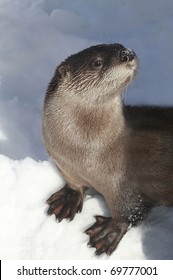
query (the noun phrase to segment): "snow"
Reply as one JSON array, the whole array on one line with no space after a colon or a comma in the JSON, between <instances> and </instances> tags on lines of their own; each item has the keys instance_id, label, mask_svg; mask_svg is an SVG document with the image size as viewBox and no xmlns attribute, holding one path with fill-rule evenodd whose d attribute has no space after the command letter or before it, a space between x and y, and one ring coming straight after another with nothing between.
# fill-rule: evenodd
<instances>
[{"instance_id":1,"label":"snow","mask_svg":"<svg viewBox=\"0 0 173 280\"><path fill-rule=\"evenodd\" d=\"M125 97L127 103L136 104L150 104L173 105L173 81L172 77L173 69L172 57L173 33L173 2L169 0L140 1L136 0L105 0L101 1L81 0L67 1L59 0L0 0L0 134L0 218L1 222L0 241L0 257L6 259L96 259L93 248L87 248L88 237L82 232L94 222L93 215L109 213L107 207L102 197L96 193L88 193L85 199L84 208L81 214L77 214L73 222L62 221L61 223L56 223L54 217L45 216L47 206L45 202L50 195L64 184L63 180L46 153L42 143L41 134L41 118L44 95L49 81L52 76L56 66L69 55L94 44L118 42L123 44L136 52L140 60L140 68L137 77ZM125 236L114 253L109 257L102 255L99 259L173 259L173 209L163 208L155 208L147 220L137 227L130 230Z\"/></svg>"}]
</instances>

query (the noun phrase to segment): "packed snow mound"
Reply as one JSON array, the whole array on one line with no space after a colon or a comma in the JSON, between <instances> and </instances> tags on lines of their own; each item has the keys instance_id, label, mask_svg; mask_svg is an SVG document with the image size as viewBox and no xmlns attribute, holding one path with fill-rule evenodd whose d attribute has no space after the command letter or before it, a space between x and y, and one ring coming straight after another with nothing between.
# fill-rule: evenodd
<instances>
[{"instance_id":1,"label":"packed snow mound","mask_svg":"<svg viewBox=\"0 0 173 280\"><path fill-rule=\"evenodd\" d=\"M1 258L18 259L95 259L94 250L87 247L88 237L83 231L94 222L93 215L98 214L104 215L106 207L102 198L97 194L93 195L89 194L86 195L83 210L81 214L77 214L74 220L70 222L64 220L61 223L55 222L55 216L48 217L46 214L47 206L45 201L51 194L61 188L64 184L63 180L53 165L47 161L41 162L37 162L28 157L20 161L14 161L4 156L0 156L0 178L1 192L0 200L1 210L0 215L1 221L0 244L0 252ZM135 238L135 250L140 249L135 258L142 258L139 228L134 237L134 231L131 231L130 235L132 239ZM125 258L129 257L133 258L134 254L132 248L133 246L128 245L129 249L127 253L123 248L123 242L126 248L128 241L127 236L121 244L120 256ZM103 259L108 257L102 256Z\"/></svg>"},{"instance_id":2,"label":"packed snow mound","mask_svg":"<svg viewBox=\"0 0 173 280\"><path fill-rule=\"evenodd\" d=\"M81 213L76 215L73 221L69 222L64 220L60 223L56 222L54 216L48 217L46 214L47 207L46 200L51 194L59 189L64 185L64 181L52 163L47 161L38 162L28 157L20 161L12 160L2 155L0 157L0 182L1 188L0 203L1 207L0 216L1 223L0 240L0 253L1 259L97 259L94 253L94 248L87 248L88 237L83 232L94 223L94 215L110 215L103 198L99 194L88 192L84 201L84 207ZM103 254L99 259L173 259L172 249L173 239L173 209L159 208L153 211L146 221L136 228L131 229L124 237L120 243L116 251L109 257Z\"/></svg>"}]
</instances>

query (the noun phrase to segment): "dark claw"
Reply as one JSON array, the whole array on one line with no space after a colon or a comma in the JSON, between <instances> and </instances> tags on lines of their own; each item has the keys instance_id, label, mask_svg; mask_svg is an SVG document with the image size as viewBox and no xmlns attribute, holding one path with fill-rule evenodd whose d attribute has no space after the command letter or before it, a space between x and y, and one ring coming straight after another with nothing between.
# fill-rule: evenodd
<instances>
[{"instance_id":1,"label":"dark claw","mask_svg":"<svg viewBox=\"0 0 173 280\"><path fill-rule=\"evenodd\" d=\"M48 207L47 214L50 215L55 214L57 220L60 222L65 218L70 220L70 221L74 219L75 214L82 211L83 203L83 196L81 192L73 190L66 186L57 192L52 195L51 196L47 201L48 205L49 203L49 209Z\"/></svg>"},{"instance_id":2,"label":"dark claw","mask_svg":"<svg viewBox=\"0 0 173 280\"><path fill-rule=\"evenodd\" d=\"M86 234L90 235L90 238L93 238L91 237L96 235L101 231L102 227L100 224L100 226L95 223L95 224L86 230L85 231Z\"/></svg>"},{"instance_id":3,"label":"dark claw","mask_svg":"<svg viewBox=\"0 0 173 280\"><path fill-rule=\"evenodd\" d=\"M58 213L61 211L62 207L62 205L57 204L53 203L52 206L51 204L47 211L47 213L50 217L52 214L55 214L55 216L57 212Z\"/></svg>"},{"instance_id":4,"label":"dark claw","mask_svg":"<svg viewBox=\"0 0 173 280\"><path fill-rule=\"evenodd\" d=\"M89 235L90 239L89 243L88 241L88 246L97 248L96 249L95 254L98 255L105 253L109 255L115 250L117 246L121 239L127 231L128 226L129 224L124 222L120 222L110 217L95 216L96 221L95 224L86 230L85 233Z\"/></svg>"},{"instance_id":5,"label":"dark claw","mask_svg":"<svg viewBox=\"0 0 173 280\"><path fill-rule=\"evenodd\" d=\"M96 215L95 218L97 222L97 223L101 224L107 221L108 223L108 220L111 220L111 217L106 217L98 215Z\"/></svg>"},{"instance_id":6,"label":"dark claw","mask_svg":"<svg viewBox=\"0 0 173 280\"><path fill-rule=\"evenodd\" d=\"M95 255L98 256L99 256L104 253L106 252L106 247L102 247L104 248L101 248L95 251Z\"/></svg>"},{"instance_id":7,"label":"dark claw","mask_svg":"<svg viewBox=\"0 0 173 280\"><path fill-rule=\"evenodd\" d=\"M77 210L77 213L81 213L81 212L83 208L83 203L80 203Z\"/></svg>"}]
</instances>

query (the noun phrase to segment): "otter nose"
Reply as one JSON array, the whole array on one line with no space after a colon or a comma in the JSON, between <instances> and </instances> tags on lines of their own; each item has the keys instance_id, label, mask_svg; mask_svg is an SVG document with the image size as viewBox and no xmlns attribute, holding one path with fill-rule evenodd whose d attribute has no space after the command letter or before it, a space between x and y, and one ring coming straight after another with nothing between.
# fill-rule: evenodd
<instances>
[{"instance_id":1,"label":"otter nose","mask_svg":"<svg viewBox=\"0 0 173 280\"><path fill-rule=\"evenodd\" d=\"M135 54L133 50L127 48L122 50L121 49L119 56L120 56L120 60L123 62L125 62L132 61L136 55Z\"/></svg>"}]
</instances>

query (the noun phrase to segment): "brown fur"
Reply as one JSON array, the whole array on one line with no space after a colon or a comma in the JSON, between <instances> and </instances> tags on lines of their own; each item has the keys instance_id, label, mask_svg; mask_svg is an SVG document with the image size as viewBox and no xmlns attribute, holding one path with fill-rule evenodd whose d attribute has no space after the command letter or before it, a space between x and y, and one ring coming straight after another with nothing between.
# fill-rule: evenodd
<instances>
[{"instance_id":1,"label":"brown fur","mask_svg":"<svg viewBox=\"0 0 173 280\"><path fill-rule=\"evenodd\" d=\"M173 115L173 109L125 107L122 98L122 93L124 89L134 77L137 67L137 59L134 53L118 44L93 46L92 47L70 57L58 67L48 89L45 100L43 119L43 130L44 142L48 152L63 175L67 183L67 187L76 191L82 198L76 200L76 205L83 200L83 193L87 187L93 187L104 196L111 212L112 218L107 220L98 217L96 223L87 232L90 236L90 245L96 247L96 253L100 254L104 252L111 253L127 230L129 225L135 225L140 221L144 219L154 205L173 205L173 129L172 125ZM77 208L71 212L72 207L71 202L67 205L65 201L66 191L62 190L49 199L49 214L55 214L59 220L63 218L73 218ZM75 192L71 195L75 199Z\"/></svg>"}]
</instances>

